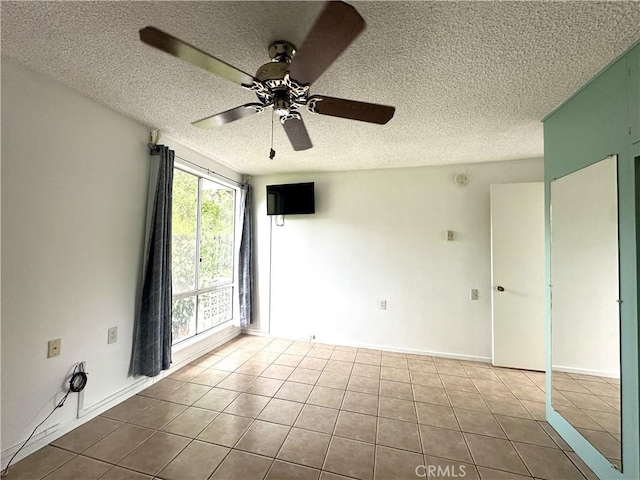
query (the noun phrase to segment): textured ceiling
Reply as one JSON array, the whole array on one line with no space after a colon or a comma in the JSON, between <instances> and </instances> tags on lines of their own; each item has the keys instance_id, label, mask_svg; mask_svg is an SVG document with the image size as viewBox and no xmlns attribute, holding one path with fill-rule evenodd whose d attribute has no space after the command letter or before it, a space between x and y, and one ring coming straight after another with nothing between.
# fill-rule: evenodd
<instances>
[{"instance_id":1,"label":"textured ceiling","mask_svg":"<svg viewBox=\"0 0 640 480\"><path fill-rule=\"evenodd\" d=\"M197 129L190 122L254 100L253 95L235 85L140 43L137 32L142 26L154 25L251 74L268 61L267 46L276 39L286 39L300 46L323 3L312 2L2 2L2 54L152 128L158 128L171 137L243 173L256 174L298 171L329 171L507 160L543 156L541 119L640 37L640 2L352 2L367 22L366 30L312 87L313 93L396 106L396 115L385 127L303 112L315 148L294 153L280 125L275 126L275 160L268 160L271 136L270 111L209 131Z\"/></svg>"}]
</instances>

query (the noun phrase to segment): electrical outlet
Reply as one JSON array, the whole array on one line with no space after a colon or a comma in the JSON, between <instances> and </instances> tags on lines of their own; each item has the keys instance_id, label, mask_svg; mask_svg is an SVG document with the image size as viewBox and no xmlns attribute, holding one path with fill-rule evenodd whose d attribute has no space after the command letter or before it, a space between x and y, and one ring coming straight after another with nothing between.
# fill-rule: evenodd
<instances>
[{"instance_id":1,"label":"electrical outlet","mask_svg":"<svg viewBox=\"0 0 640 480\"><path fill-rule=\"evenodd\" d=\"M113 327L108 330L108 342L106 343L110 344L115 343L117 340L117 327Z\"/></svg>"},{"instance_id":2,"label":"electrical outlet","mask_svg":"<svg viewBox=\"0 0 640 480\"><path fill-rule=\"evenodd\" d=\"M310 334L309 336L309 340L310 342L314 341L316 337L315 336L314 334Z\"/></svg>"},{"instance_id":3,"label":"electrical outlet","mask_svg":"<svg viewBox=\"0 0 640 480\"><path fill-rule=\"evenodd\" d=\"M454 231L450 230L448 230L447 233L447 241L453 241L454 239Z\"/></svg>"},{"instance_id":4,"label":"electrical outlet","mask_svg":"<svg viewBox=\"0 0 640 480\"><path fill-rule=\"evenodd\" d=\"M387 308L387 301L385 300L380 300L380 310L386 310Z\"/></svg>"},{"instance_id":5,"label":"electrical outlet","mask_svg":"<svg viewBox=\"0 0 640 480\"><path fill-rule=\"evenodd\" d=\"M57 356L59 356L61 352L61 340L59 337L58 339L50 340L48 343L48 353L47 358L51 358Z\"/></svg>"},{"instance_id":6,"label":"electrical outlet","mask_svg":"<svg viewBox=\"0 0 640 480\"><path fill-rule=\"evenodd\" d=\"M470 296L471 300L478 300L479 296L478 289L471 289L470 294Z\"/></svg>"}]
</instances>

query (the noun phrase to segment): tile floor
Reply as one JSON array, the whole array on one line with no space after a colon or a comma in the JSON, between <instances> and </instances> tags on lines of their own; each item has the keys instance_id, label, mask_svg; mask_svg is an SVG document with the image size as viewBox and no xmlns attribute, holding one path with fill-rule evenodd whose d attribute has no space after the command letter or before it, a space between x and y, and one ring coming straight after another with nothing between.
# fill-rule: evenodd
<instances>
[{"instance_id":1,"label":"tile floor","mask_svg":"<svg viewBox=\"0 0 640 480\"><path fill-rule=\"evenodd\" d=\"M622 454L621 441L621 400L620 379L562 372L553 372L552 379L552 401L554 408L603 454L614 465L620 470Z\"/></svg>"},{"instance_id":2,"label":"tile floor","mask_svg":"<svg viewBox=\"0 0 640 480\"><path fill-rule=\"evenodd\" d=\"M10 471L10 479L141 480L155 478L167 480L225 479L380 480L429 478L504 479L589 479L596 478L544 420L544 377L543 373L494 368L490 365L424 356L258 337L241 336L214 350L14 465Z\"/></svg>"}]
</instances>

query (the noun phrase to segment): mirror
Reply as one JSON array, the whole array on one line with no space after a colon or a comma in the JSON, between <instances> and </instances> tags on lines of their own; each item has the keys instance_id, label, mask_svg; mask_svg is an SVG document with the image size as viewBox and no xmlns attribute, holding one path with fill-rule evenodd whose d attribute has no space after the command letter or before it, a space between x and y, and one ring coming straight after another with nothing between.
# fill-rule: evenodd
<instances>
[{"instance_id":1,"label":"mirror","mask_svg":"<svg viewBox=\"0 0 640 480\"><path fill-rule=\"evenodd\" d=\"M552 406L620 471L622 470L621 440L620 361L620 329L618 228L617 157L612 156L551 182L551 314L552 344Z\"/></svg>"}]
</instances>

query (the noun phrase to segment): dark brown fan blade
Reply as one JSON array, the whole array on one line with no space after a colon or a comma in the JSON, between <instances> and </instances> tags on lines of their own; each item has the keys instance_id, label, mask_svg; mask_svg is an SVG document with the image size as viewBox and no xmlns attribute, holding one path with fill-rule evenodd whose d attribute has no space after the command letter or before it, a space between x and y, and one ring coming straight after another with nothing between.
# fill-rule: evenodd
<instances>
[{"instance_id":1,"label":"dark brown fan blade","mask_svg":"<svg viewBox=\"0 0 640 480\"><path fill-rule=\"evenodd\" d=\"M393 116L395 112L395 107L330 97L314 95L310 97L307 105L309 110L314 113L379 124L386 124Z\"/></svg>"},{"instance_id":2,"label":"dark brown fan blade","mask_svg":"<svg viewBox=\"0 0 640 480\"><path fill-rule=\"evenodd\" d=\"M193 122L192 123L195 127L206 129L211 129L222 126L231 122L262 112L264 108L261 104L252 103L240 106L212 116Z\"/></svg>"},{"instance_id":3,"label":"dark brown fan blade","mask_svg":"<svg viewBox=\"0 0 640 480\"><path fill-rule=\"evenodd\" d=\"M301 119L291 118L293 119L286 120L283 125L285 131L293 147L294 151L299 151L312 148L312 144L304 123Z\"/></svg>"},{"instance_id":4,"label":"dark brown fan blade","mask_svg":"<svg viewBox=\"0 0 640 480\"><path fill-rule=\"evenodd\" d=\"M291 78L302 84L310 84L317 80L322 74L342 53L359 34L364 30L365 22L354 7L340 1L328 1L300 48L292 60L289 71Z\"/></svg>"},{"instance_id":5,"label":"dark brown fan blade","mask_svg":"<svg viewBox=\"0 0 640 480\"><path fill-rule=\"evenodd\" d=\"M251 85L253 81L253 77L197 48L190 45L177 38L170 35L154 27L148 26L139 31L141 41L153 47L206 70L214 74L238 84L243 85Z\"/></svg>"}]
</instances>

